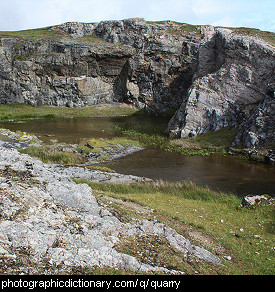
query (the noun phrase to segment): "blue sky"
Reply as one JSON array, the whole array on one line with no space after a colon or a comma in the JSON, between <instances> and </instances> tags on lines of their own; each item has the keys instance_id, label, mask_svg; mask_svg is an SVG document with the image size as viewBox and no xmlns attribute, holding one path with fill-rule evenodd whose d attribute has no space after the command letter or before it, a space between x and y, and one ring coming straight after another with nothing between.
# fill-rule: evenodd
<instances>
[{"instance_id":1,"label":"blue sky","mask_svg":"<svg viewBox=\"0 0 275 292\"><path fill-rule=\"evenodd\" d=\"M275 8L274 0L231 0L227 1L215 0L142 0L135 1L125 0L19 0L0 0L0 30L17 30L43 27L63 23L69 21L92 22L98 22L102 20L119 20L134 17L142 17L148 20L171 20L193 24L209 24L218 26L237 27L252 27L275 32Z\"/></svg>"}]
</instances>

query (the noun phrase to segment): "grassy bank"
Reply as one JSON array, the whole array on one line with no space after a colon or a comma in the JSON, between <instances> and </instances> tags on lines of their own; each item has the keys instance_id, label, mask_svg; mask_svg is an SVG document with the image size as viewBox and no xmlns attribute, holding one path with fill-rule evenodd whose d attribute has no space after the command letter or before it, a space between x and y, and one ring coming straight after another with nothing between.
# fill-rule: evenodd
<instances>
[{"instance_id":1,"label":"grassy bank","mask_svg":"<svg viewBox=\"0 0 275 292\"><path fill-rule=\"evenodd\" d=\"M128 155L127 149L133 149L131 148L140 145L136 141L125 138L121 138L105 139L102 138L98 139L85 139L78 145L59 144L41 145L32 145L27 147L23 147L18 150L22 153L27 154L46 163L61 164L67 166L71 166L86 167L103 171L108 172L115 172L109 168L96 166L91 167L86 165L87 164L98 162L104 162L112 160L114 156L118 157L118 154L121 158L124 155Z\"/></svg>"},{"instance_id":2,"label":"grassy bank","mask_svg":"<svg viewBox=\"0 0 275 292\"><path fill-rule=\"evenodd\" d=\"M156 239L148 243L161 246L159 256L154 260L159 261L166 259L170 263L170 267L183 270L186 274L274 274L274 250L274 205L262 205L252 209L238 208L241 200L233 195L218 193L188 182L176 183L156 182L131 185L127 184L105 184L76 180L79 183L87 183L93 188L93 192L99 200L111 209L112 213L117 215L122 220L127 221L144 218L161 221L172 227L195 243L206 248L220 257L223 261L224 266L212 266L206 263L200 263L183 258L179 259L179 255L171 252L165 255L166 248ZM137 246L142 246L148 239L131 238L128 242L118 247L125 252L136 256L135 250ZM146 261L146 257L150 257L148 251L144 245L143 257L139 254L140 260ZM140 212L137 206L143 206L147 212ZM133 207L133 203L138 205Z\"/></svg>"},{"instance_id":3,"label":"grassy bank","mask_svg":"<svg viewBox=\"0 0 275 292\"><path fill-rule=\"evenodd\" d=\"M30 29L26 30L14 31L0 31L0 39L3 38L22 38L34 41L37 40L66 41L76 42L101 43L105 43L105 41L97 37L95 34L81 37L76 40L74 39L68 34L62 31L63 30L54 29L54 27L46 27L44 28Z\"/></svg>"},{"instance_id":4,"label":"grassy bank","mask_svg":"<svg viewBox=\"0 0 275 292\"><path fill-rule=\"evenodd\" d=\"M134 114L138 112L138 110L129 106L122 104L117 106L103 105L98 105L80 108L71 108L65 107L63 108L51 106L45 106L33 107L29 105L23 104L12 104L10 105L0 105L0 122L16 121L18 122L26 120L39 119L49 119L72 118L99 117L118 116L122 116Z\"/></svg>"},{"instance_id":5,"label":"grassy bank","mask_svg":"<svg viewBox=\"0 0 275 292\"><path fill-rule=\"evenodd\" d=\"M48 146L29 146L29 147L18 150L22 153L27 154L46 163L50 163L63 164L63 165L68 164L72 165L75 164L80 164L85 162L84 158L80 155L72 152L62 151L52 148Z\"/></svg>"},{"instance_id":6,"label":"grassy bank","mask_svg":"<svg viewBox=\"0 0 275 292\"><path fill-rule=\"evenodd\" d=\"M203 135L190 138L178 139L172 139L168 137L164 134L166 129L158 126L154 125L145 128L138 125L133 125L126 127L116 127L117 133L129 138L133 139L137 141L141 144L146 147L150 147L159 148L166 151L179 153L183 155L196 155L207 156L217 154L226 154L228 149L229 148L236 133L236 131L229 128L221 129L215 132L211 131Z\"/></svg>"}]
</instances>

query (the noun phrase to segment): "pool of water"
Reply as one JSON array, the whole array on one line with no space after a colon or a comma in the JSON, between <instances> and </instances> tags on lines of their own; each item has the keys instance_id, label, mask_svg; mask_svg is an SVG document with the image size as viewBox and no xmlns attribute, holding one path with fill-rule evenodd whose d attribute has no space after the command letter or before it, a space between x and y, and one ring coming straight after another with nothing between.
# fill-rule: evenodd
<instances>
[{"instance_id":1,"label":"pool of water","mask_svg":"<svg viewBox=\"0 0 275 292\"><path fill-rule=\"evenodd\" d=\"M125 158L103 164L118 172L126 174L130 174L147 177L154 179L161 179L169 181L174 181L189 180L202 185L206 185L215 190L226 192L234 193L240 196L248 194L261 194L266 193L271 195L275 195L275 167L273 166L250 162L241 160L234 157L214 156L209 157L191 156L184 156L174 153L170 153L154 149L147 149ZM23 123L10 123L0 124L0 127L7 128L13 131L19 130L34 134L44 141L55 141L75 144L86 138L111 138L116 136L115 126L141 125L146 128L147 127L165 128L167 121L157 117L132 116L128 117L81 118L73 119L49 120L34 120Z\"/></svg>"},{"instance_id":2,"label":"pool of water","mask_svg":"<svg viewBox=\"0 0 275 292\"><path fill-rule=\"evenodd\" d=\"M154 179L163 179L169 181L175 181L188 180L202 185L206 185L212 189L225 192L233 193L239 196L243 196L249 194L265 194L275 195L275 168L271 166L267 165L240 160L234 157L222 156L212 156L208 157L192 156L183 156L175 153L171 153L153 149L148 149L134 154L123 159L106 163L104 165L113 169L118 172L125 174L131 174L139 176L143 176Z\"/></svg>"},{"instance_id":3,"label":"pool of water","mask_svg":"<svg viewBox=\"0 0 275 292\"><path fill-rule=\"evenodd\" d=\"M150 116L126 116L124 117L106 117L84 118L77 118L53 120L34 120L17 123L0 123L0 128L7 128L13 131L17 131L18 130L27 132L35 135L43 141L48 142L52 140L59 142L70 143L70 144L79 143L86 138L111 138L117 136L115 129L115 126L134 126L139 125L144 128L149 127L154 127L161 131L165 129L168 123L168 119L164 119L160 117Z\"/></svg>"}]
</instances>

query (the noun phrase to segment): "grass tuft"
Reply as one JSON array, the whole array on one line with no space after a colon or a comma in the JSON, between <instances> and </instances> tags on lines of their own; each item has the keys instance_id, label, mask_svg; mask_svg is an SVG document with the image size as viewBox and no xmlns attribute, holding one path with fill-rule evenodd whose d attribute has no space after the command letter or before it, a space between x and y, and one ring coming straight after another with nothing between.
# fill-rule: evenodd
<instances>
[{"instance_id":1,"label":"grass tuft","mask_svg":"<svg viewBox=\"0 0 275 292\"><path fill-rule=\"evenodd\" d=\"M73 153L58 151L45 146L44 147L40 146L41 147L35 146L30 146L24 149L20 149L18 150L22 153L27 154L33 157L41 160L45 163L67 164L80 164L84 162L83 157L80 156Z\"/></svg>"}]
</instances>

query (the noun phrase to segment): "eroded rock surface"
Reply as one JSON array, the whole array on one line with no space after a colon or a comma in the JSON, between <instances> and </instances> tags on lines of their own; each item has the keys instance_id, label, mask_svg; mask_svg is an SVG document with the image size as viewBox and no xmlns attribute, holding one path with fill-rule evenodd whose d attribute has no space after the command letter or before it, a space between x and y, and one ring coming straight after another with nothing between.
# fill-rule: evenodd
<instances>
[{"instance_id":1,"label":"eroded rock surface","mask_svg":"<svg viewBox=\"0 0 275 292\"><path fill-rule=\"evenodd\" d=\"M170 135L183 137L200 135L210 130L214 131L226 127L240 127L232 145L236 147L250 148L274 144L275 140L274 101L274 86L275 48L260 40L253 38L234 34L231 30L209 28L204 31L204 36L199 48L197 70L194 76L193 83L184 101L170 122L168 128Z\"/></svg>"},{"instance_id":2,"label":"eroded rock surface","mask_svg":"<svg viewBox=\"0 0 275 292\"><path fill-rule=\"evenodd\" d=\"M171 228L160 222L145 220L140 220L135 223L123 223L106 209L99 205L90 187L86 184L77 184L72 181L72 177L77 177L102 181L104 176L106 181L111 181L119 176L129 182L135 182L143 179L138 177L104 173L86 169L45 164L19 152L15 149L7 149L0 146L0 232L0 257L19 262L23 251L28 253L28 258L34 263L47 263L51 265L90 267L98 267L107 266L115 268L147 271L172 272L165 268L157 267L142 263L132 256L121 253L115 250L115 245L125 237L133 235L158 235L166 238L171 245L184 253L189 253L197 257L217 264L222 263L216 256L204 249L195 245Z\"/></svg>"}]
</instances>

